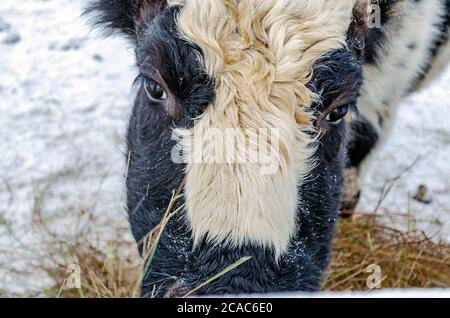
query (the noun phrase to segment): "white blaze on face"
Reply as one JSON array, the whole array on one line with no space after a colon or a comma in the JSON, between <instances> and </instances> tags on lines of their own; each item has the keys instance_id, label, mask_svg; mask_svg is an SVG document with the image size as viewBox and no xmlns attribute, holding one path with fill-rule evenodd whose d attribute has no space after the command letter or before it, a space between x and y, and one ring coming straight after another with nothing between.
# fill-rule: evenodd
<instances>
[{"instance_id":1,"label":"white blaze on face","mask_svg":"<svg viewBox=\"0 0 450 318\"><path fill-rule=\"evenodd\" d=\"M354 0L192 0L174 1L170 4L180 4L184 6L178 18L179 30L187 40L198 45L202 49L205 70L216 80L216 99L198 120L193 129L177 133L190 136L205 149L221 147L220 153L226 158L230 151L243 155L242 141L248 151L259 151L260 143L252 142L248 131L268 130L268 156L276 159L276 169L270 174L262 174L262 162L192 161L187 164L185 197L188 217L196 243L206 234L210 240L238 245L249 243L274 248L277 258L287 250L290 239L296 230L296 213L298 202L298 187L305 179L313 164L311 156L314 151L313 140L305 133L312 130L312 115L307 111L315 96L306 86L310 78L313 64L323 53L345 46L346 32L350 23ZM228 142L227 148L212 139L198 138L212 129L224 130L233 129L241 132L241 143ZM185 152L191 152L191 148L184 143ZM276 141L274 136L273 131L277 132Z\"/></svg>"}]
</instances>

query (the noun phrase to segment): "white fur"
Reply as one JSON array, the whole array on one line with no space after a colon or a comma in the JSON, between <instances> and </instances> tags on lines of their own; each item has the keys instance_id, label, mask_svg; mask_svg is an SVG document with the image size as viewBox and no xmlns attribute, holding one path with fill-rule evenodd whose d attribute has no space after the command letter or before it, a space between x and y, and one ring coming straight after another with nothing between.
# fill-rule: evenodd
<instances>
[{"instance_id":1,"label":"white fur","mask_svg":"<svg viewBox=\"0 0 450 318\"><path fill-rule=\"evenodd\" d=\"M216 100L203 114L193 129L182 134L193 136L195 145L196 137L213 128L222 130L230 128L241 129L278 129L279 133L278 166L275 173L268 175L262 174L260 164L187 163L185 196L188 216L196 243L205 236L210 240L239 246L250 243L265 247L273 248L277 257L286 252L291 238L297 230L298 185L304 181L312 166L310 158L314 150L313 141L305 132L313 130L313 118L307 110L315 96L306 86L310 79L313 63L325 53L345 45L346 32L350 23L355 0L211 0L207 1L197 0L173 1L184 4L178 23L179 28L187 40L199 45L203 51L205 68L216 81ZM213 153L215 148L220 146L214 143L202 144ZM259 148L250 143L244 133L243 141L251 148ZM185 149L188 154L192 149ZM242 151L237 147L236 152Z\"/></svg>"}]
</instances>

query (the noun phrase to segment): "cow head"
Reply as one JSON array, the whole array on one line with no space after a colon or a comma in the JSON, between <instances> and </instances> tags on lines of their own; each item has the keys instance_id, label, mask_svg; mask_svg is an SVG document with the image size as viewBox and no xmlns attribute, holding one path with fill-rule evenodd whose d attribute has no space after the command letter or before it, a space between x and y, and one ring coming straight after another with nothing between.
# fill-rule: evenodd
<instances>
[{"instance_id":1,"label":"cow head","mask_svg":"<svg viewBox=\"0 0 450 318\"><path fill-rule=\"evenodd\" d=\"M199 294L252 293L318 289L327 264L343 187L342 174L345 163L345 116L355 108L362 75L358 55L352 47L346 44L355 0L126 0L108 1L95 1L88 10L96 13L97 22L130 38L134 44L139 75L136 82L137 95L128 130L129 168L127 180L127 203L134 236L139 241L158 224L176 189L185 184L180 204L184 205L183 211L173 217L166 227L150 269L143 282L143 296L181 295L243 257L252 256L251 260L199 290Z\"/></svg>"}]
</instances>

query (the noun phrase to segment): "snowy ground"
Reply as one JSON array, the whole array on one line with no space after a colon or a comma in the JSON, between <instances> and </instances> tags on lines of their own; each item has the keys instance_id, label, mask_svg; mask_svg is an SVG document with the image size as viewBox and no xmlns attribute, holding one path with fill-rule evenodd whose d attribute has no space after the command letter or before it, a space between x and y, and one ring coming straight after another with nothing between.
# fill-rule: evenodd
<instances>
[{"instance_id":1,"label":"snowy ground","mask_svg":"<svg viewBox=\"0 0 450 318\"><path fill-rule=\"evenodd\" d=\"M32 212L38 201L46 213L63 215L74 208L93 210L109 222L117 217L121 224L125 224L122 207L123 190L122 185L125 161L122 149L124 130L132 98L130 89L134 76L133 53L126 43L116 39L101 40L95 33L90 33L84 19L80 17L80 1L60 0L0 0L0 223L10 224L12 233L28 244L36 244L32 231ZM409 97L401 106L401 115L391 138L377 159L365 190L360 208L365 211L374 211L385 185L419 157L424 158L397 181L377 212L382 213L410 213L424 222L417 225L432 234L450 241L450 81L450 68L440 80L427 90ZM16 281L4 268L20 247L10 240L10 233L0 226L0 288L10 289ZM425 184L430 190L433 201L429 206L410 200L419 184ZM70 221L65 226L71 228Z\"/></svg>"},{"instance_id":2,"label":"snowy ground","mask_svg":"<svg viewBox=\"0 0 450 318\"><path fill-rule=\"evenodd\" d=\"M450 241L450 94L450 68L446 68L442 75L431 87L407 97L402 103L398 113L398 118L391 136L380 152L376 153L376 159L372 166L363 191L359 209L366 212L374 212L391 215L400 214L411 214L416 220L416 224L409 225L428 232L426 233L438 240ZM421 203L413 199L422 184L428 189L431 204Z\"/></svg>"}]
</instances>

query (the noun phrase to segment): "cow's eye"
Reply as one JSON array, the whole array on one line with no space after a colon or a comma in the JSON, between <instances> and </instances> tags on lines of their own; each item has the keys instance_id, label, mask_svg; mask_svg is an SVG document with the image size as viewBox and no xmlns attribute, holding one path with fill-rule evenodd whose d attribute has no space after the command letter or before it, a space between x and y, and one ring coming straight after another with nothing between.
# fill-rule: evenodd
<instances>
[{"instance_id":1,"label":"cow's eye","mask_svg":"<svg viewBox=\"0 0 450 318\"><path fill-rule=\"evenodd\" d=\"M144 84L144 88L149 98L154 101L163 101L167 99L167 94L160 84L159 84L155 81L151 79L145 79Z\"/></svg>"},{"instance_id":2,"label":"cow's eye","mask_svg":"<svg viewBox=\"0 0 450 318\"><path fill-rule=\"evenodd\" d=\"M344 105L334 108L326 117L326 119L329 123L336 124L340 123L348 113L349 111L349 105Z\"/></svg>"}]
</instances>

